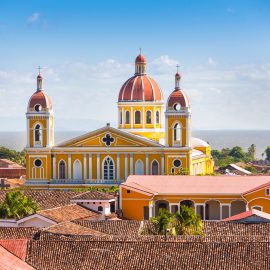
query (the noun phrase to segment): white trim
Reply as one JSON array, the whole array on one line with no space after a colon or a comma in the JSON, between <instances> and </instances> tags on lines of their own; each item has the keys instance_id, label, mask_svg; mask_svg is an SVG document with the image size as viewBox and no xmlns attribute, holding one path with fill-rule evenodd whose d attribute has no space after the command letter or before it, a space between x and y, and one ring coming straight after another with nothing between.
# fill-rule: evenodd
<instances>
[{"instance_id":1,"label":"white trim","mask_svg":"<svg viewBox=\"0 0 270 270\"><path fill-rule=\"evenodd\" d=\"M132 85L131 95L130 99L133 100L133 95L134 87L136 83L137 78L138 80L138 75L137 77L136 75Z\"/></svg>"},{"instance_id":2,"label":"white trim","mask_svg":"<svg viewBox=\"0 0 270 270\"><path fill-rule=\"evenodd\" d=\"M56 179L56 157L57 156L53 155L53 179Z\"/></svg>"},{"instance_id":3,"label":"white trim","mask_svg":"<svg viewBox=\"0 0 270 270\"><path fill-rule=\"evenodd\" d=\"M85 181L87 178L87 163L86 154L84 154L83 163L84 163L83 172L84 170L84 175L83 176L85 177L83 177Z\"/></svg>"},{"instance_id":4,"label":"white trim","mask_svg":"<svg viewBox=\"0 0 270 270\"><path fill-rule=\"evenodd\" d=\"M100 154L97 154L97 158L96 156L97 160L97 182L101 181L100 180Z\"/></svg>"},{"instance_id":5,"label":"white trim","mask_svg":"<svg viewBox=\"0 0 270 270\"><path fill-rule=\"evenodd\" d=\"M146 153L145 162L145 174L148 175L149 175L149 155L150 154Z\"/></svg>"},{"instance_id":6,"label":"white trim","mask_svg":"<svg viewBox=\"0 0 270 270\"><path fill-rule=\"evenodd\" d=\"M71 165L71 154L68 154L68 179L71 180L72 178L71 174L72 170Z\"/></svg>"},{"instance_id":7,"label":"white trim","mask_svg":"<svg viewBox=\"0 0 270 270\"><path fill-rule=\"evenodd\" d=\"M125 156L125 182L128 176L128 157L126 153Z\"/></svg>"},{"instance_id":8,"label":"white trim","mask_svg":"<svg viewBox=\"0 0 270 270\"><path fill-rule=\"evenodd\" d=\"M92 177L92 154L89 154L89 178L91 181Z\"/></svg>"},{"instance_id":9,"label":"white trim","mask_svg":"<svg viewBox=\"0 0 270 270\"><path fill-rule=\"evenodd\" d=\"M116 179L119 180L120 180L120 154L117 154L117 163L116 167L117 173Z\"/></svg>"},{"instance_id":10,"label":"white trim","mask_svg":"<svg viewBox=\"0 0 270 270\"><path fill-rule=\"evenodd\" d=\"M130 175L134 174L133 173L133 155L131 152L130 157Z\"/></svg>"},{"instance_id":11,"label":"white trim","mask_svg":"<svg viewBox=\"0 0 270 270\"><path fill-rule=\"evenodd\" d=\"M50 219L45 217L38 213L31 215L18 220L17 223L18 224L20 224L28 220L30 220L34 218L38 218L46 222L51 223L54 225L58 224L58 223Z\"/></svg>"}]
</instances>

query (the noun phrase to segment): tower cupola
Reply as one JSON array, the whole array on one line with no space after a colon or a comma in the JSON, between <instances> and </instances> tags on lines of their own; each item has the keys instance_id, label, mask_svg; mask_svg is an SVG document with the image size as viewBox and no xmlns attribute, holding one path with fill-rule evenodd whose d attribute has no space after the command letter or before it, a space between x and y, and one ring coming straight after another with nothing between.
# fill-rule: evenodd
<instances>
[{"instance_id":1,"label":"tower cupola","mask_svg":"<svg viewBox=\"0 0 270 270\"><path fill-rule=\"evenodd\" d=\"M145 56L140 53L136 58L135 63L135 75L145 75L146 73L146 66L147 64Z\"/></svg>"}]
</instances>

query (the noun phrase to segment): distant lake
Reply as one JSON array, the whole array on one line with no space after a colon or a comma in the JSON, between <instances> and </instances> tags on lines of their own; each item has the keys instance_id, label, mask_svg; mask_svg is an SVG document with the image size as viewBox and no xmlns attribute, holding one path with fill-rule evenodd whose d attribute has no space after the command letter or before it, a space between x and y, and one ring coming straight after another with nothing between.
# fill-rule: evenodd
<instances>
[{"instance_id":1,"label":"distant lake","mask_svg":"<svg viewBox=\"0 0 270 270\"><path fill-rule=\"evenodd\" d=\"M230 148L237 145L242 147L246 150L253 142L256 146L256 154L258 158L261 158L261 154L270 144L270 130L194 130L192 136L200 138L210 143L213 149L221 149L226 147ZM0 146L4 146L19 151L23 149L26 143L26 132L0 132ZM83 134L87 132L79 131L69 131L65 132L55 132L55 139L56 143L57 143Z\"/></svg>"}]
</instances>

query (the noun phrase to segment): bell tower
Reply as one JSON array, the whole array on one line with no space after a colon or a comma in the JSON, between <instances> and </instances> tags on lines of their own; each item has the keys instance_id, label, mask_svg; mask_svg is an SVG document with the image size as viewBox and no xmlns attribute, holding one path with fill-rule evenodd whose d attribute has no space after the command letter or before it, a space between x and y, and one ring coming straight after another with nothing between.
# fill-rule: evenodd
<instances>
[{"instance_id":1,"label":"bell tower","mask_svg":"<svg viewBox=\"0 0 270 270\"><path fill-rule=\"evenodd\" d=\"M180 88L180 84L181 76L177 69L177 73L175 75L175 88L168 98L165 115L166 140L166 146L171 147L191 147L191 114L190 105L187 97L184 91Z\"/></svg>"},{"instance_id":2,"label":"bell tower","mask_svg":"<svg viewBox=\"0 0 270 270\"><path fill-rule=\"evenodd\" d=\"M52 103L50 97L44 92L43 85L43 79L40 73L40 67L39 69L39 73L37 77L37 88L35 93L31 97L29 101L26 115L27 127L27 148L43 148L50 147L54 145L54 116L52 108Z\"/></svg>"}]
</instances>

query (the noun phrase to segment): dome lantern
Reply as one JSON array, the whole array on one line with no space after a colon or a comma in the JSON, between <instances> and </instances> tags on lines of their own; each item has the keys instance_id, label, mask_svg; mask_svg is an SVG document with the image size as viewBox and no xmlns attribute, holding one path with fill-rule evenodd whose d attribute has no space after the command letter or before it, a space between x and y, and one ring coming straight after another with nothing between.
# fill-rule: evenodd
<instances>
[{"instance_id":1,"label":"dome lantern","mask_svg":"<svg viewBox=\"0 0 270 270\"><path fill-rule=\"evenodd\" d=\"M147 66L146 58L141 53L140 51L140 54L136 57L135 62L135 75L145 75L146 73L146 64Z\"/></svg>"}]
</instances>

